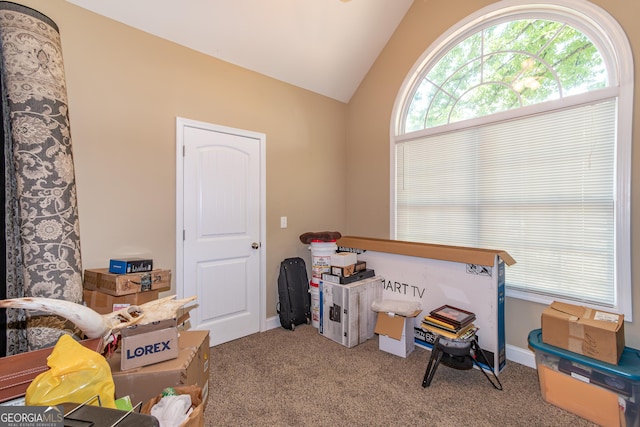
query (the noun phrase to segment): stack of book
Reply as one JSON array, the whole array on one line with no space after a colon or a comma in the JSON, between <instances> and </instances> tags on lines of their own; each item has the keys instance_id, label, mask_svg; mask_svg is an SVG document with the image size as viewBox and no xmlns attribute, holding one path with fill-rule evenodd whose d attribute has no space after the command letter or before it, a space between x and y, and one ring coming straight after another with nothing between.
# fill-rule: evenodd
<instances>
[{"instance_id":1,"label":"stack of book","mask_svg":"<svg viewBox=\"0 0 640 427\"><path fill-rule=\"evenodd\" d=\"M425 330L449 339L456 339L465 340L473 337L478 329L473 322L476 318L475 313L448 305L444 305L432 311L423 318L421 326Z\"/></svg>"}]
</instances>

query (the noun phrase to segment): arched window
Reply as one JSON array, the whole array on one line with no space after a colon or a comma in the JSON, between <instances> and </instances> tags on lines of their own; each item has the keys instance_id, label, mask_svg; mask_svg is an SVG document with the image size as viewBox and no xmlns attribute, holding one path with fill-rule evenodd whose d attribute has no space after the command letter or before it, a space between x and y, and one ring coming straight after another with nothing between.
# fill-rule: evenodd
<instances>
[{"instance_id":1,"label":"arched window","mask_svg":"<svg viewBox=\"0 0 640 427\"><path fill-rule=\"evenodd\" d=\"M395 239L507 250L518 262L507 270L507 295L545 303L557 299L622 312L631 321L631 293L629 204L633 67L629 43L616 21L599 7L579 0L563 0L548 4L503 1L479 11L442 36L427 51L408 76L396 100L392 126L394 162L392 169L392 234Z\"/></svg>"}]
</instances>

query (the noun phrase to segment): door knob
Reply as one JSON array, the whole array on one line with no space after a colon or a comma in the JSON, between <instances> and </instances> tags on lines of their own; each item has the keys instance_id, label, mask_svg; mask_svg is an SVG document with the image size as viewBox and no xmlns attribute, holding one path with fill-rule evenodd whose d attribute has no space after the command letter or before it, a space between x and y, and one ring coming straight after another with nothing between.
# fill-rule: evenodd
<instances>
[{"instance_id":1,"label":"door knob","mask_svg":"<svg viewBox=\"0 0 640 427\"><path fill-rule=\"evenodd\" d=\"M256 242L253 242L251 246L253 250L254 249L258 249L260 246L260 244Z\"/></svg>"}]
</instances>

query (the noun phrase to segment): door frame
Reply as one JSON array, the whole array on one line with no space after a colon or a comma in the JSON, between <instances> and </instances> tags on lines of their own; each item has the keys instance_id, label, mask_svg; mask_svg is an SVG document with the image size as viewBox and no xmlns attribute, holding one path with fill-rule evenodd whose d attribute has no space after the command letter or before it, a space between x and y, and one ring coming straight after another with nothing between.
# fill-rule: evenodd
<instances>
[{"instance_id":1,"label":"door frame","mask_svg":"<svg viewBox=\"0 0 640 427\"><path fill-rule=\"evenodd\" d=\"M266 207L266 134L224 126L184 118L176 116L176 235L176 270L175 275L176 293L178 298L184 298L184 214L184 134L183 129L188 126L201 128L215 132L226 133L259 140L260 164L259 182L260 199L259 203L260 209L260 233L259 240L260 244L259 259L259 322L260 320L259 331L263 332L267 329L266 320Z\"/></svg>"}]
</instances>

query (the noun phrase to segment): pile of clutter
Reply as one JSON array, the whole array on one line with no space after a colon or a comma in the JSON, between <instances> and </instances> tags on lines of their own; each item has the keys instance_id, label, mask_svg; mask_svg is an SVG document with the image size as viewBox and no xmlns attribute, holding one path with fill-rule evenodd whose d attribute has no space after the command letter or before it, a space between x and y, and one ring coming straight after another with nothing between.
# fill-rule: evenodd
<instances>
[{"instance_id":1,"label":"pile of clutter","mask_svg":"<svg viewBox=\"0 0 640 427\"><path fill-rule=\"evenodd\" d=\"M121 273L112 272L111 268L85 270L84 292L86 305L49 298L20 298L0 300L0 308L14 308L39 311L63 317L74 323L84 333L85 339L77 341L69 335L62 335L54 347L42 349L5 357L0 364L0 405L47 406L62 405L89 406L98 406L89 417L96 417L95 410L120 411L159 420L160 427L203 425L203 413L207 398L209 371L209 331L188 331L188 304L195 300L195 296L178 300L175 295L158 299L158 292L169 289L171 275L169 270L153 270L150 261L126 271L126 260ZM83 417L83 411L74 410L73 417Z\"/></svg>"}]
</instances>

